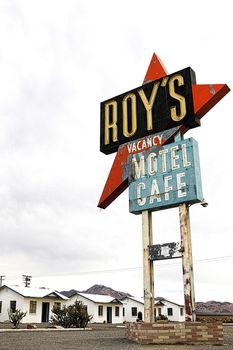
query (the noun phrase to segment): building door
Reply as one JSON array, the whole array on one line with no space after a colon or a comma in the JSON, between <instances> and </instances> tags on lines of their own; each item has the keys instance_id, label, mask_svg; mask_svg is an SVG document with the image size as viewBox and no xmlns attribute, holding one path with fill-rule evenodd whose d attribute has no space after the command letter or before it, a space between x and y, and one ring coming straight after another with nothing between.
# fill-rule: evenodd
<instances>
[{"instance_id":1,"label":"building door","mask_svg":"<svg viewBox=\"0 0 233 350\"><path fill-rule=\"evenodd\" d=\"M112 307L107 307L107 323L112 323Z\"/></svg>"},{"instance_id":2,"label":"building door","mask_svg":"<svg viewBox=\"0 0 233 350\"><path fill-rule=\"evenodd\" d=\"M47 302L43 302L42 305L42 322L49 322L49 303Z\"/></svg>"},{"instance_id":3,"label":"building door","mask_svg":"<svg viewBox=\"0 0 233 350\"><path fill-rule=\"evenodd\" d=\"M143 312L139 311L137 317L138 321L142 321L143 319L142 313Z\"/></svg>"}]
</instances>

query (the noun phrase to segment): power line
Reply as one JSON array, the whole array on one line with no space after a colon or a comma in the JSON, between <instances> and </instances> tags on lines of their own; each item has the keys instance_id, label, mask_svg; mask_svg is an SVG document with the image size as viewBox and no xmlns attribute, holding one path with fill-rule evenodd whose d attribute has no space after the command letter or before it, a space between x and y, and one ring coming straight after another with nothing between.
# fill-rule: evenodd
<instances>
[{"instance_id":1,"label":"power line","mask_svg":"<svg viewBox=\"0 0 233 350\"><path fill-rule=\"evenodd\" d=\"M220 261L228 260L233 259L233 255L229 255L229 256L216 257L201 259L197 259L192 262L196 263L204 263ZM165 267L169 265L172 266L178 265L180 264L176 262L176 263L167 262L166 264L161 264L157 263L156 266L161 266L161 267L165 266Z\"/></svg>"},{"instance_id":2,"label":"power line","mask_svg":"<svg viewBox=\"0 0 233 350\"><path fill-rule=\"evenodd\" d=\"M35 278L46 277L74 276L89 275L93 274L110 273L126 272L143 270L142 269L144 268L141 266L137 267L126 267L114 269L94 270L87 271L83 271L71 273L67 273L56 275L50 274L52 275L36 275L32 276ZM201 259L194 260L194 263L207 263L220 261L224 261L233 259L233 255L227 255L229 256L224 256L216 257ZM166 262L160 263L162 262L157 262L155 266L158 267L163 268L167 268L165 267L169 266L171 267L180 265L180 263L178 262Z\"/></svg>"}]
</instances>

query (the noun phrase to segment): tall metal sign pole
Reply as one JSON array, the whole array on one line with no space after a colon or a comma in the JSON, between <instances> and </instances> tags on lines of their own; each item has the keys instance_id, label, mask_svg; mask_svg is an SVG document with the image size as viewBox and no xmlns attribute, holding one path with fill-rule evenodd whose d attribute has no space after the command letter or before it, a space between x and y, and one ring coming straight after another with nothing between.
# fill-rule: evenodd
<instances>
[{"instance_id":1,"label":"tall metal sign pole","mask_svg":"<svg viewBox=\"0 0 233 350\"><path fill-rule=\"evenodd\" d=\"M185 316L185 321L191 321L196 322L195 299L194 274L193 269L192 247L191 238L191 229L190 220L189 205L185 203L179 204L180 235L181 239L182 251L182 264L183 278L184 294ZM182 140L181 134L178 134L175 138L176 141Z\"/></svg>"},{"instance_id":2,"label":"tall metal sign pole","mask_svg":"<svg viewBox=\"0 0 233 350\"><path fill-rule=\"evenodd\" d=\"M147 210L142 212L142 226L143 248L143 272L144 294L144 322L154 322L154 278L153 261L150 260L149 255L149 247L153 244L152 227L152 213Z\"/></svg>"},{"instance_id":3,"label":"tall metal sign pole","mask_svg":"<svg viewBox=\"0 0 233 350\"><path fill-rule=\"evenodd\" d=\"M180 229L182 246L183 246L182 262L183 276L184 291L185 313L185 321L191 321L196 322L195 301L194 280L193 267L192 254L191 237L191 233L189 211L189 207L185 202L179 206Z\"/></svg>"},{"instance_id":4,"label":"tall metal sign pole","mask_svg":"<svg viewBox=\"0 0 233 350\"><path fill-rule=\"evenodd\" d=\"M143 259L144 283L144 322L154 322L154 284L153 261L182 257L185 311L185 321L196 321L193 270L189 205L203 201L199 160L198 145L194 138L183 139L183 135L190 129L200 125L200 119L231 90L226 84L197 85L194 71L189 67L169 75L158 57L154 53L153 55L142 86L107 100L101 103L100 144L100 151L106 154L117 152L116 156L111 169L98 204L100 208L106 208L129 186L129 212L142 215ZM152 228L152 211L179 207L181 242L175 242L158 245L153 245Z\"/></svg>"}]
</instances>

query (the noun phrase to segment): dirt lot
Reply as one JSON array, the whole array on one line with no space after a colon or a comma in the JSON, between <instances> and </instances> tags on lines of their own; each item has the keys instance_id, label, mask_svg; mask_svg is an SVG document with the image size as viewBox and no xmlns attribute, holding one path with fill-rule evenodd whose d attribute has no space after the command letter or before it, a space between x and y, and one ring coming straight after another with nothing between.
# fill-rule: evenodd
<instances>
[{"instance_id":1,"label":"dirt lot","mask_svg":"<svg viewBox=\"0 0 233 350\"><path fill-rule=\"evenodd\" d=\"M224 346L210 346L202 345L198 346L172 345L139 345L129 341L125 337L125 329L107 325L95 326L89 331L80 331L76 330L72 331L54 331L50 330L46 331L24 331L0 332L0 349L3 350L78 350L104 350L108 349L115 350L150 350L154 349L159 350L197 350L197 348L208 350L233 350L233 326L224 326Z\"/></svg>"}]
</instances>

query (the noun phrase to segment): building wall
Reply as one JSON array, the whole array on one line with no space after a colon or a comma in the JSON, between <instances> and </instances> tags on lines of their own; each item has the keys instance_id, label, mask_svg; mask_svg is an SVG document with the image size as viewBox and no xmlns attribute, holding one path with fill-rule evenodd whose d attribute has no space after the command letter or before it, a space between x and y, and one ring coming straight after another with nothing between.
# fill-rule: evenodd
<instances>
[{"instance_id":1,"label":"building wall","mask_svg":"<svg viewBox=\"0 0 233 350\"><path fill-rule=\"evenodd\" d=\"M122 323L123 321L132 322L136 322L138 316L138 312L142 312L142 318L144 318L144 305L138 301L127 298L123 300L123 305L111 303L107 304L103 303L96 303L82 296L78 295L74 296L66 301L49 298L25 298L13 291L7 288L0 289L0 301L2 301L2 311L0 314L0 322L9 321L8 312L11 300L16 300L16 308L27 313L26 317L22 319L21 323L40 323L42 320L42 302L49 302L49 319L51 319L52 313L51 311L55 302L59 302L63 305L68 305L73 304L76 299L82 301L87 307L88 314L93 316L91 323L107 323L107 309L108 307L112 309L112 323ZM185 319L185 315L181 316L180 311L181 306L172 303L168 301L163 301L164 306L156 306L156 314L158 317L158 308L161 307L161 314L167 316L169 320L183 322ZM32 300L37 301L36 313L30 313L30 301ZM98 306L103 305L103 316L98 316ZM137 313L134 317L132 313L132 307L137 308ZM172 308L173 314L172 316L168 316L168 308ZM119 306L119 316L115 315L116 306ZM125 311L125 315L123 318L123 306Z\"/></svg>"},{"instance_id":2,"label":"building wall","mask_svg":"<svg viewBox=\"0 0 233 350\"><path fill-rule=\"evenodd\" d=\"M123 306L125 311L125 315L123 318L124 321L129 322L136 322L136 321L138 317L138 312L141 312L142 314L142 319L144 319L144 306L143 304L129 298L125 298L123 301ZM132 313L132 308L136 308L135 307L137 308L137 315L133 316Z\"/></svg>"},{"instance_id":3,"label":"building wall","mask_svg":"<svg viewBox=\"0 0 233 350\"><path fill-rule=\"evenodd\" d=\"M155 306L156 312L156 316L160 315L159 314L159 308L161 308L161 314L167 317L171 321L176 321L181 322L185 321L184 308L185 307L174 304L168 301L163 301L163 305L159 306L157 305ZM125 310L125 312L124 321L129 322L136 322L136 321L138 317L138 312L142 312L142 316L144 320L144 305L141 303L137 301L130 298L125 298L123 301L123 306ZM132 313L132 307L136 307L137 309L137 316L133 316ZM168 315L168 308L172 309L172 315ZM183 310L183 315L181 315L180 311L181 307Z\"/></svg>"},{"instance_id":4,"label":"building wall","mask_svg":"<svg viewBox=\"0 0 233 350\"><path fill-rule=\"evenodd\" d=\"M156 312L156 316L160 315L159 314L159 308L161 308L161 314L169 318L167 319L171 321L176 321L183 322L185 321L184 308L184 307L170 302L166 300L164 300L162 301L164 305L157 305L155 306ZM172 309L172 311L173 315L168 315L168 309ZM181 313L180 309L183 309L183 315L181 315Z\"/></svg>"},{"instance_id":5,"label":"building wall","mask_svg":"<svg viewBox=\"0 0 233 350\"><path fill-rule=\"evenodd\" d=\"M41 323L42 321L42 304L45 303L49 303L49 320L51 320L51 317L53 314L51 310L53 309L55 303L57 302L61 303L61 308L64 302L64 301L59 299L45 298L23 298L25 299L24 301L25 309L27 310L27 314L25 318L21 321L24 323ZM30 313L30 301L37 301L36 313Z\"/></svg>"},{"instance_id":6,"label":"building wall","mask_svg":"<svg viewBox=\"0 0 233 350\"><path fill-rule=\"evenodd\" d=\"M10 301L15 299L16 303L16 309L19 309L24 312L27 312L26 316L22 319L21 323L41 323L42 321L42 303L45 302L49 303L49 319L51 319L52 313L51 311L53 307L55 302L61 302L61 306L63 302L63 300L48 298L25 298L17 293L7 288L3 288L0 292L0 301L2 301L2 311L0 314L0 322L10 321L9 320L8 311L10 308ZM30 303L31 299L33 301L37 301L36 313L30 313Z\"/></svg>"},{"instance_id":7,"label":"building wall","mask_svg":"<svg viewBox=\"0 0 233 350\"><path fill-rule=\"evenodd\" d=\"M118 303L108 303L110 304L102 303L97 303L90 300L79 295L75 295L65 302L67 304L65 305L70 305L74 303L77 300L83 302L83 304L87 306L87 310L88 314L93 316L92 321L91 319L90 323L107 323L107 307L112 308L112 323L122 323L123 321L123 308L122 304ZM101 316L98 315L98 307L99 305L103 306L103 315ZM119 316L115 315L116 306L119 307Z\"/></svg>"},{"instance_id":8,"label":"building wall","mask_svg":"<svg viewBox=\"0 0 233 350\"><path fill-rule=\"evenodd\" d=\"M0 322L10 321L9 320L8 311L10 308L10 301L16 300L16 307L17 309L21 309L23 312L27 311L24 305L24 298L16 293L7 288L3 288L0 292L0 301L2 301L2 311L0 314Z\"/></svg>"}]
</instances>

